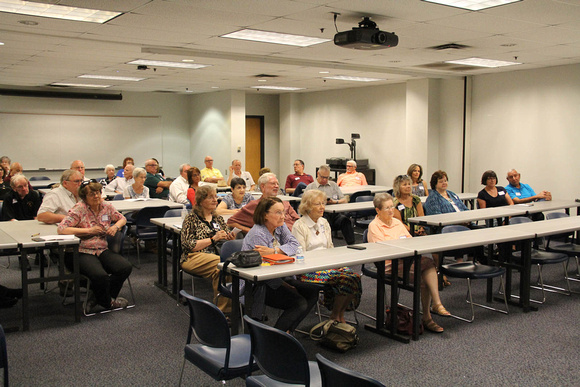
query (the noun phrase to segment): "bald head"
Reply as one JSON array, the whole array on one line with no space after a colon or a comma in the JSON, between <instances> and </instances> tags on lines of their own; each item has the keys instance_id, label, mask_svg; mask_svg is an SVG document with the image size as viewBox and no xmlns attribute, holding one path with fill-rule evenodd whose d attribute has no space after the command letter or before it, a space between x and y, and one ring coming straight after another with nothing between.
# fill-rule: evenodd
<instances>
[{"instance_id":1,"label":"bald head","mask_svg":"<svg viewBox=\"0 0 580 387\"><path fill-rule=\"evenodd\" d=\"M78 171L82 176L83 180L84 179L85 173L85 167L84 163L80 160L76 160L72 162L71 165L70 169Z\"/></svg>"}]
</instances>

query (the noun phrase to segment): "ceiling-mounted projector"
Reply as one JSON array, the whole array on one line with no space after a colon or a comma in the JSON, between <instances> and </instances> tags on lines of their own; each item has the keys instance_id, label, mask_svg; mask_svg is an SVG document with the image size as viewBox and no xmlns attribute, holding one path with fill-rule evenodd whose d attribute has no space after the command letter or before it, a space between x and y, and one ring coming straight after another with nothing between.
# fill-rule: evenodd
<instances>
[{"instance_id":1,"label":"ceiling-mounted projector","mask_svg":"<svg viewBox=\"0 0 580 387\"><path fill-rule=\"evenodd\" d=\"M353 27L351 31L338 32L334 37L334 41L335 45L347 48L366 50L371 50L382 49L398 46L398 36L393 33L382 31L380 31L376 24L368 17L364 17L362 21L358 23L359 27Z\"/></svg>"}]
</instances>

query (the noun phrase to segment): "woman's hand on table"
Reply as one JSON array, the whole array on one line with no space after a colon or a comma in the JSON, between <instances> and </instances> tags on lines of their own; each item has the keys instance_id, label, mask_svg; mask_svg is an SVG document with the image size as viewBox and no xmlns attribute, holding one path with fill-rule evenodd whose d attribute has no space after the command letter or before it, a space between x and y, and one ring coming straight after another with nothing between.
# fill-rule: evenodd
<instances>
[{"instance_id":1,"label":"woman's hand on table","mask_svg":"<svg viewBox=\"0 0 580 387\"><path fill-rule=\"evenodd\" d=\"M256 245L254 249L254 250L259 252L261 256L272 254L275 254L276 252L275 248L270 248L266 246L258 245Z\"/></svg>"}]
</instances>

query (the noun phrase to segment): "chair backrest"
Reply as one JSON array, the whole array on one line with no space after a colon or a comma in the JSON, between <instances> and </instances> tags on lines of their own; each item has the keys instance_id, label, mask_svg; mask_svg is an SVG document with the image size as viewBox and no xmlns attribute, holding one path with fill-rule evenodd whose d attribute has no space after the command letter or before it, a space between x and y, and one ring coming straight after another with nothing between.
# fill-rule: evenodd
<instances>
[{"instance_id":1,"label":"chair backrest","mask_svg":"<svg viewBox=\"0 0 580 387\"><path fill-rule=\"evenodd\" d=\"M456 232L469 231L471 230L467 227L462 225L449 225L442 228L441 233L449 233Z\"/></svg>"},{"instance_id":2,"label":"chair backrest","mask_svg":"<svg viewBox=\"0 0 580 387\"><path fill-rule=\"evenodd\" d=\"M180 217L182 209L170 209L165 213L164 217Z\"/></svg>"},{"instance_id":3,"label":"chair backrest","mask_svg":"<svg viewBox=\"0 0 580 387\"><path fill-rule=\"evenodd\" d=\"M510 218L509 223L511 224L515 224L528 223L533 222L530 218L523 216L517 216L519 217L514 217Z\"/></svg>"},{"instance_id":4,"label":"chair backrest","mask_svg":"<svg viewBox=\"0 0 580 387\"><path fill-rule=\"evenodd\" d=\"M133 217L134 222L137 227L152 227L154 226L150 221L151 218L162 218L169 209L169 206L161 206L159 207L145 207L139 210Z\"/></svg>"},{"instance_id":5,"label":"chair backrest","mask_svg":"<svg viewBox=\"0 0 580 387\"><path fill-rule=\"evenodd\" d=\"M354 192L354 193L350 195L350 202L356 202L356 198L360 196L370 196L372 195L370 190L362 190L360 191Z\"/></svg>"},{"instance_id":6,"label":"chair backrest","mask_svg":"<svg viewBox=\"0 0 580 387\"><path fill-rule=\"evenodd\" d=\"M366 210L356 211L356 216L359 217L363 217L372 216L376 215L376 211L373 207L372 209ZM372 195L360 195L362 196L358 196L355 198L355 202L372 202L374 198Z\"/></svg>"},{"instance_id":7,"label":"chair backrest","mask_svg":"<svg viewBox=\"0 0 580 387\"><path fill-rule=\"evenodd\" d=\"M219 348L224 348L228 349L228 357L231 340L227 320L223 313L213 304L209 302L190 295L182 289L179 294L187 300L190 313L190 327L187 339L187 344L191 343L192 333L201 344L212 347Z\"/></svg>"},{"instance_id":8,"label":"chair backrest","mask_svg":"<svg viewBox=\"0 0 580 387\"><path fill-rule=\"evenodd\" d=\"M234 240L228 241L223 244L221 248L220 258L221 262L224 262L228 258L234 253L242 250L243 240L244 239L238 239Z\"/></svg>"},{"instance_id":9,"label":"chair backrest","mask_svg":"<svg viewBox=\"0 0 580 387\"><path fill-rule=\"evenodd\" d=\"M384 387L384 385L376 380L354 371L349 370L330 361L319 354L316 354L316 358L321 374L323 387L349 387L353 386L362 387Z\"/></svg>"},{"instance_id":10,"label":"chair backrest","mask_svg":"<svg viewBox=\"0 0 580 387\"><path fill-rule=\"evenodd\" d=\"M124 200L124 198L123 194L116 194L113 198L112 200Z\"/></svg>"},{"instance_id":11,"label":"chair backrest","mask_svg":"<svg viewBox=\"0 0 580 387\"><path fill-rule=\"evenodd\" d=\"M552 240L562 242L570 242L569 238L574 236L574 232L567 232L569 233L565 233L554 235L549 236L545 239L547 239L547 246L549 246L549 244ZM545 215L546 220L556 219L569 217L569 215L563 212L550 212Z\"/></svg>"},{"instance_id":12,"label":"chair backrest","mask_svg":"<svg viewBox=\"0 0 580 387\"><path fill-rule=\"evenodd\" d=\"M275 380L285 383L291 383L309 386L310 380L310 374L308 360L305 350L298 340L289 334L280 330L258 322L245 315L244 319L248 325L250 331L252 352L253 357L262 372L269 377Z\"/></svg>"},{"instance_id":13,"label":"chair backrest","mask_svg":"<svg viewBox=\"0 0 580 387\"><path fill-rule=\"evenodd\" d=\"M107 236L108 247L111 251L115 253L120 254L122 253L122 249L126 235L127 231L127 226L125 225L113 236Z\"/></svg>"},{"instance_id":14,"label":"chair backrest","mask_svg":"<svg viewBox=\"0 0 580 387\"><path fill-rule=\"evenodd\" d=\"M9 386L8 362L7 353L7 349L5 333L2 326L0 324L0 366L3 370L4 375L4 379L3 386Z\"/></svg>"},{"instance_id":15,"label":"chair backrest","mask_svg":"<svg viewBox=\"0 0 580 387\"><path fill-rule=\"evenodd\" d=\"M34 176L29 178L30 181L38 181L45 180L47 181L51 179L47 176Z\"/></svg>"},{"instance_id":16,"label":"chair backrest","mask_svg":"<svg viewBox=\"0 0 580 387\"><path fill-rule=\"evenodd\" d=\"M569 217L569 215L565 213L561 212L551 212L546 214L546 220L561 218Z\"/></svg>"},{"instance_id":17,"label":"chair backrest","mask_svg":"<svg viewBox=\"0 0 580 387\"><path fill-rule=\"evenodd\" d=\"M365 229L363 232L363 237L362 235L363 243L368 243L368 229Z\"/></svg>"}]
</instances>

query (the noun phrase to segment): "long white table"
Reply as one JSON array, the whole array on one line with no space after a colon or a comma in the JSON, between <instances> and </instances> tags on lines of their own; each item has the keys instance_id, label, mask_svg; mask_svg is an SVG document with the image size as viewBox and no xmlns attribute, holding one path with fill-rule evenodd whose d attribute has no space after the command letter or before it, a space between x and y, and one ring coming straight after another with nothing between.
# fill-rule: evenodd
<instances>
[{"instance_id":1,"label":"long white table","mask_svg":"<svg viewBox=\"0 0 580 387\"><path fill-rule=\"evenodd\" d=\"M302 201L301 200L302 198L289 195L277 195L277 197L283 201L296 202ZM262 195L262 193L260 192L251 192L255 199L260 199Z\"/></svg>"},{"instance_id":2,"label":"long white table","mask_svg":"<svg viewBox=\"0 0 580 387\"><path fill-rule=\"evenodd\" d=\"M75 315L75 322L81 322L81 313L78 256L78 246L81 241L77 238L70 240L44 241L33 241L32 238L36 236L44 236L57 234L56 226L42 223L35 220L23 221L0 222L0 231L11 238L16 244L20 252L21 278L23 292L22 305L22 316L23 330L28 331L30 326L29 317L29 298L28 285L36 283L43 284L47 282L72 279L74 283ZM59 250L59 258L58 273L56 276L44 277L44 265L40 265L40 278L29 278L26 265L27 259L27 255L31 252L56 246ZM74 248L73 273L68 274L65 272L64 257L64 250L66 246Z\"/></svg>"},{"instance_id":3,"label":"long white table","mask_svg":"<svg viewBox=\"0 0 580 387\"><path fill-rule=\"evenodd\" d=\"M121 200L111 201L111 203L120 213L127 212L137 211L146 207L158 207L167 206L171 209L179 209L184 208L183 204L174 202L167 200L158 199L136 200L129 199L125 200Z\"/></svg>"},{"instance_id":4,"label":"long white table","mask_svg":"<svg viewBox=\"0 0 580 387\"><path fill-rule=\"evenodd\" d=\"M56 184L60 184L60 180L30 180L29 182L34 189L44 188L48 188L53 185Z\"/></svg>"},{"instance_id":5,"label":"long white table","mask_svg":"<svg viewBox=\"0 0 580 387\"><path fill-rule=\"evenodd\" d=\"M372 201L364 201L362 202L345 203L335 204L330 204L325 206L325 212L330 213L355 212L357 211L370 210L374 210L374 205Z\"/></svg>"},{"instance_id":6,"label":"long white table","mask_svg":"<svg viewBox=\"0 0 580 387\"><path fill-rule=\"evenodd\" d=\"M356 192L369 190L372 194L383 192L387 192L393 188L388 186L370 185L361 185L363 186L358 186L340 187L341 190L344 195L350 195Z\"/></svg>"}]
</instances>

